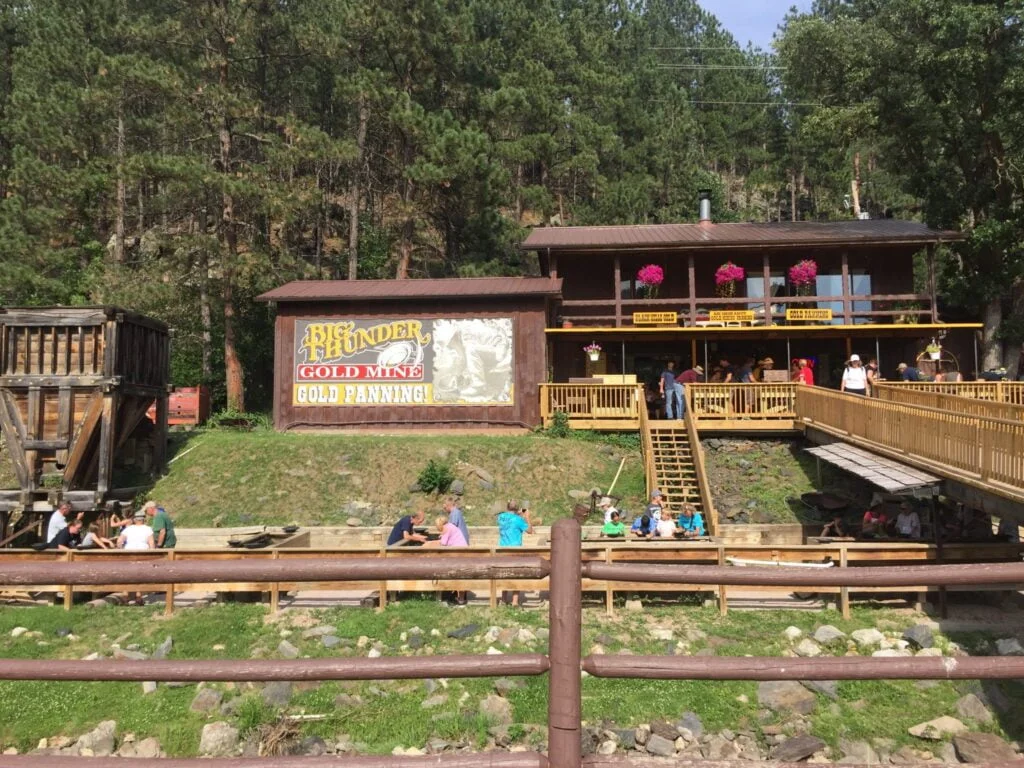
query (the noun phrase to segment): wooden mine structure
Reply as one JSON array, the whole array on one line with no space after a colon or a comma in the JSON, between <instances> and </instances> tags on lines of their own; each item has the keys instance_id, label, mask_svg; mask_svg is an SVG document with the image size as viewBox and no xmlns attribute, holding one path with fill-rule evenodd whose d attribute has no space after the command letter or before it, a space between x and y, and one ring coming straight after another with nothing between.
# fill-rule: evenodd
<instances>
[{"instance_id":1,"label":"wooden mine structure","mask_svg":"<svg viewBox=\"0 0 1024 768\"><path fill-rule=\"evenodd\" d=\"M61 307L57 308L0 308L0 427L20 488L0 491L0 532L6 541L12 512L24 512L27 521L46 513L61 501L68 501L75 510L105 509L117 500L129 500L138 489L114 487L114 466L125 458L149 469L162 467L166 449L169 364L169 339L167 326L156 320L116 307ZM156 403L156 425L142 424L146 411Z\"/></svg>"}]
</instances>

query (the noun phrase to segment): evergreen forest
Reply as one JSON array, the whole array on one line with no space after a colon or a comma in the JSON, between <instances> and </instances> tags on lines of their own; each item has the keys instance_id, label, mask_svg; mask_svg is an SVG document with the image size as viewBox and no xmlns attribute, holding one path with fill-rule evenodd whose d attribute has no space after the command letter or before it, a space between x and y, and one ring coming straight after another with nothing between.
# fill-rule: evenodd
<instances>
[{"instance_id":1,"label":"evergreen forest","mask_svg":"<svg viewBox=\"0 0 1024 768\"><path fill-rule=\"evenodd\" d=\"M269 406L273 310L253 297L292 279L364 279L532 274L538 267L516 248L531 226L694 221L699 189L712 189L714 216L719 221L808 221L893 216L969 233L967 240L941 255L943 317L983 319L985 366L1018 366L1024 330L1024 0L817 0L809 13L791 12L779 26L771 51L743 47L693 0L0 0L0 305L119 304L161 318L173 328L173 384L210 384L217 403L239 411Z\"/></svg>"}]
</instances>

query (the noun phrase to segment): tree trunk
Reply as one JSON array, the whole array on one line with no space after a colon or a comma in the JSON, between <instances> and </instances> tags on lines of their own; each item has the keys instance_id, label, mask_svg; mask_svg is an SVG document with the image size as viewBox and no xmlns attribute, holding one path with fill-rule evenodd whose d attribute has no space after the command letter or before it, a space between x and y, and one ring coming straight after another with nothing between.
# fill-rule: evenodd
<instances>
[{"instance_id":1,"label":"tree trunk","mask_svg":"<svg viewBox=\"0 0 1024 768\"><path fill-rule=\"evenodd\" d=\"M396 279L407 279L409 275L415 225L412 213L413 182L408 176L407 172L412 160L412 151L407 138L403 138L403 174L401 192L402 209L404 218L399 245L399 256L396 274Z\"/></svg>"},{"instance_id":2,"label":"tree trunk","mask_svg":"<svg viewBox=\"0 0 1024 768\"><path fill-rule=\"evenodd\" d=\"M1022 368L1024 361L1024 339L1016 339L1011 343L1007 343L1005 348L1006 364L1009 375L1015 380L1019 380L1024 372ZM1013 294L1012 315L1017 321L1016 326L1024 316L1024 279L1020 278L1013 283Z\"/></svg>"},{"instance_id":3,"label":"tree trunk","mask_svg":"<svg viewBox=\"0 0 1024 768\"><path fill-rule=\"evenodd\" d=\"M358 101L358 122L356 138L356 156L349 186L348 280L356 280L358 276L359 207L361 192L360 178L363 168L369 112L366 96L361 91Z\"/></svg>"},{"instance_id":4,"label":"tree trunk","mask_svg":"<svg viewBox=\"0 0 1024 768\"><path fill-rule=\"evenodd\" d=\"M200 316L202 332L201 339L201 372L203 384L209 384L212 380L212 312L210 296L209 252L207 247L206 238L208 231L207 208L205 204L200 209L199 227L200 247L198 263L200 300Z\"/></svg>"},{"instance_id":5,"label":"tree trunk","mask_svg":"<svg viewBox=\"0 0 1024 768\"><path fill-rule=\"evenodd\" d=\"M998 337L998 333L1002 319L1002 306L999 297L991 300L984 306L983 312L982 351L982 370L987 370L1000 367L1003 362L1003 345Z\"/></svg>"},{"instance_id":6,"label":"tree trunk","mask_svg":"<svg viewBox=\"0 0 1024 768\"><path fill-rule=\"evenodd\" d=\"M125 140L125 127L123 113L123 105L119 100L118 107L116 145L116 199L115 222L115 233L113 254L115 263L122 264L125 259L125 228L126 206L126 186L124 168Z\"/></svg>"},{"instance_id":7,"label":"tree trunk","mask_svg":"<svg viewBox=\"0 0 1024 768\"><path fill-rule=\"evenodd\" d=\"M795 223L798 219L797 214L797 176L794 170L791 175L791 221Z\"/></svg>"},{"instance_id":8,"label":"tree trunk","mask_svg":"<svg viewBox=\"0 0 1024 768\"><path fill-rule=\"evenodd\" d=\"M221 217L219 233L222 260L223 290L224 344L227 408L244 413L244 371L236 349L235 324L235 310L233 298L235 269L237 256L237 234L234 217L234 202L227 180L230 173L232 161L232 136L229 115L225 104L220 114L219 139L220 152L219 163L222 176L221 205ZM218 80L224 93L229 92L229 67L228 52L223 49Z\"/></svg>"},{"instance_id":9,"label":"tree trunk","mask_svg":"<svg viewBox=\"0 0 1024 768\"><path fill-rule=\"evenodd\" d=\"M851 183L852 199L853 214L856 219L859 219L861 215L860 196L860 152L855 152L853 161L854 163L854 175Z\"/></svg>"}]
</instances>

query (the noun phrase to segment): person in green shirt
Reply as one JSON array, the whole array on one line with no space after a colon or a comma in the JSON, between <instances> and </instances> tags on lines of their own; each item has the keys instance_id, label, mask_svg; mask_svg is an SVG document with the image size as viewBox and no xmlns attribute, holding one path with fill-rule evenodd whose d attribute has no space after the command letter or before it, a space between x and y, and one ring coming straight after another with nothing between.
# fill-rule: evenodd
<instances>
[{"instance_id":1,"label":"person in green shirt","mask_svg":"<svg viewBox=\"0 0 1024 768\"><path fill-rule=\"evenodd\" d=\"M602 536L625 537L626 531L625 525L621 522L619 513L616 511L611 513L609 521L604 524L602 528Z\"/></svg>"},{"instance_id":2,"label":"person in green shirt","mask_svg":"<svg viewBox=\"0 0 1024 768\"><path fill-rule=\"evenodd\" d=\"M144 507L146 515L152 518L150 526L153 530L155 548L172 548L176 546L176 537L173 522L167 512L154 501L148 501Z\"/></svg>"}]
</instances>

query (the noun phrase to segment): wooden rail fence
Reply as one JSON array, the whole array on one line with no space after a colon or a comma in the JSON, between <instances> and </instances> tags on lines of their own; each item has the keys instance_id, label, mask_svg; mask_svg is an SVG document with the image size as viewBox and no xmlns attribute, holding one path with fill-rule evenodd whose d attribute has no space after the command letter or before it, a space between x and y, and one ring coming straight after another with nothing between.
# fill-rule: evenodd
<instances>
[{"instance_id":1,"label":"wooden rail fence","mask_svg":"<svg viewBox=\"0 0 1024 768\"><path fill-rule=\"evenodd\" d=\"M912 405L918 405L960 414L1013 421L1024 421L1024 406L1002 401L985 399L953 393L944 393L903 386L897 386L887 383L880 383L874 387L874 394L878 399Z\"/></svg>"},{"instance_id":2,"label":"wooden rail fence","mask_svg":"<svg viewBox=\"0 0 1024 768\"><path fill-rule=\"evenodd\" d=\"M582 592L586 578L623 582L766 584L784 587L807 587L820 584L854 588L959 585L1024 585L1024 563L840 569L832 572L760 568L584 562L580 545L581 529L577 521L566 518L553 526L550 559L509 555L453 563L446 557L423 557L412 563L364 559L329 571L338 580L428 578L437 573L470 578L511 576L550 577L549 653L364 659L95 662L0 659L0 680L228 680L232 681L408 679L430 677L480 677L548 674L548 754L537 752L477 755L438 755L420 758L396 757L275 758L274 765L289 768L417 768L429 766L512 768L581 768L585 764L630 766L628 758L584 759L581 749L582 723L581 669L596 677L650 679L766 680L939 679L1024 679L1024 657L946 658L833 658L815 659L714 657L582 656ZM245 561L207 563L139 560L117 564L0 562L0 586L24 585L42 578L60 584L91 584L101 581L138 582L250 580L266 577L300 581L326 565L319 559L256 563ZM165 760L135 759L134 768L254 768L268 764L265 759ZM4 755L3 765L12 768L54 768L72 763L71 757ZM113 768L122 762L104 758L77 759L84 764ZM716 762L716 768L736 768L744 763Z\"/></svg>"},{"instance_id":3,"label":"wooden rail fence","mask_svg":"<svg viewBox=\"0 0 1024 768\"><path fill-rule=\"evenodd\" d=\"M647 411L643 385L634 384L548 384L540 384L541 410L542 422L549 426L556 412L565 413L573 423L573 428L586 429L637 429L641 410Z\"/></svg>"},{"instance_id":4,"label":"wooden rail fence","mask_svg":"<svg viewBox=\"0 0 1024 768\"><path fill-rule=\"evenodd\" d=\"M685 386L688 411L700 421L711 422L717 420L793 421L795 417L795 392L800 385L793 383L758 383L740 384L698 383ZM705 424L706 428L714 428L714 424Z\"/></svg>"},{"instance_id":5,"label":"wooden rail fence","mask_svg":"<svg viewBox=\"0 0 1024 768\"><path fill-rule=\"evenodd\" d=\"M1024 382L1003 381L993 382L978 381L970 382L916 382L886 381L885 385L913 391L953 395L1016 405L1024 405Z\"/></svg>"}]
</instances>

